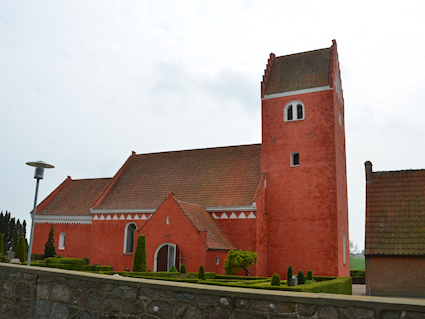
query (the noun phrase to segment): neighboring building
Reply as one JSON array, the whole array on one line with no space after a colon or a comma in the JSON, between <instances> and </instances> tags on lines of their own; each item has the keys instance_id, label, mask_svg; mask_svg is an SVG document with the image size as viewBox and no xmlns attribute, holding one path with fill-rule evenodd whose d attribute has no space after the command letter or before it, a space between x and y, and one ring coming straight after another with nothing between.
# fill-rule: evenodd
<instances>
[{"instance_id":1,"label":"neighboring building","mask_svg":"<svg viewBox=\"0 0 425 319\"><path fill-rule=\"evenodd\" d=\"M365 243L366 285L367 295L409 297L425 297L425 170L384 171L380 172L372 172L372 162L368 161L365 163L366 177L366 220Z\"/></svg>"},{"instance_id":2,"label":"neighboring building","mask_svg":"<svg viewBox=\"0 0 425 319\"><path fill-rule=\"evenodd\" d=\"M270 55L261 86L262 108L262 144L245 145L147 154L132 154L112 179L74 181L69 178L38 206L35 230L34 252L42 253L50 225L54 223L56 243L66 236L66 244L62 245L60 255L89 257L92 263L109 264L116 270L132 268L133 254L137 235L146 234L148 265L153 271L184 263L189 271L196 271L202 263L207 271L224 273L223 264L228 251L232 249L250 249L258 253L258 262L250 269L251 274L270 276L277 272L284 278L289 264L296 271L312 270L315 275L349 276L348 219L344 120L344 107L336 42L331 47L318 50L278 57ZM86 184L91 184L90 191L78 190Z\"/></svg>"}]
</instances>

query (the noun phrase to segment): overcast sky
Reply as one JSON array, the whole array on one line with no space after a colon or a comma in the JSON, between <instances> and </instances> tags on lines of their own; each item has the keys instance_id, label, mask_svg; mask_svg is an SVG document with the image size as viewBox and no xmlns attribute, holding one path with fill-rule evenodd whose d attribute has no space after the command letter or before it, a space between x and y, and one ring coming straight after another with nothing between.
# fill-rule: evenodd
<instances>
[{"instance_id":1,"label":"overcast sky","mask_svg":"<svg viewBox=\"0 0 425 319\"><path fill-rule=\"evenodd\" d=\"M329 47L333 38L337 40L344 94L350 228L350 239L364 249L365 193L364 162L371 159L374 171L425 168L425 124L425 55L423 18L425 1L350 1L286 1L31 1L0 1L0 209L28 222L34 199L35 182L33 168L26 166L25 162L41 160L54 165L56 169L48 170L40 184L39 203L69 175L74 179L113 176L132 152L141 153L257 143L261 142L261 113L260 84L270 51L278 56Z\"/></svg>"}]
</instances>

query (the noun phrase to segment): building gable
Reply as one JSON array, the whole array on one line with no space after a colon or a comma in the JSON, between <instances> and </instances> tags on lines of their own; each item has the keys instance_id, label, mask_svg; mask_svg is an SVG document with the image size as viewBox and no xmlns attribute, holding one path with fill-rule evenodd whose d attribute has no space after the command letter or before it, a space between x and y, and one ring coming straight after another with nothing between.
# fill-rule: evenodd
<instances>
[{"instance_id":1,"label":"building gable","mask_svg":"<svg viewBox=\"0 0 425 319\"><path fill-rule=\"evenodd\" d=\"M414 256L425 255L425 170L386 171L378 172L372 172L372 162L367 161L365 164L366 174L366 218L365 241L365 255L412 255Z\"/></svg>"}]
</instances>

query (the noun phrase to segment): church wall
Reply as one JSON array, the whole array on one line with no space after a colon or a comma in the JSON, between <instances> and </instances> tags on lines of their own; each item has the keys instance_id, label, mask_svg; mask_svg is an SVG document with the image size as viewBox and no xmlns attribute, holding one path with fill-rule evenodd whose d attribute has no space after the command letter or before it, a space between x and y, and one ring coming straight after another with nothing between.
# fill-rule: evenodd
<instances>
[{"instance_id":1,"label":"church wall","mask_svg":"<svg viewBox=\"0 0 425 319\"><path fill-rule=\"evenodd\" d=\"M276 272L285 278L287 268L290 264L295 272L312 270L314 275L338 275L338 226L337 193L334 104L332 90L263 100L262 106L263 118L262 171L267 171L266 203L265 208L268 220L268 267L267 275L271 276ZM292 100L300 100L305 106L305 119L300 121L284 122L284 106ZM300 164L296 167L291 167L291 152L300 152Z\"/></svg>"},{"instance_id":2,"label":"church wall","mask_svg":"<svg viewBox=\"0 0 425 319\"><path fill-rule=\"evenodd\" d=\"M145 224L146 220L92 220L92 231L90 247L90 259L92 264L96 263L97 264L104 265L108 264L113 267L113 271L122 271L127 268L132 269L133 263L133 254L124 253L124 245L125 229L128 223L135 223L138 230ZM137 237L137 231L134 232L134 237ZM134 214L129 215L133 218ZM125 213L125 217L129 216ZM136 245L134 243L134 251Z\"/></svg>"},{"instance_id":3,"label":"church wall","mask_svg":"<svg viewBox=\"0 0 425 319\"><path fill-rule=\"evenodd\" d=\"M57 223L53 224L54 232L54 244L57 255L62 255L63 257L80 258L85 257L90 258L89 245L90 247L90 234L91 224L71 224L67 223L61 224ZM44 254L45 245L48 239L48 237L52 224L48 223L35 223L34 230L34 235L32 253L40 254ZM58 249L59 237L62 232L65 233L65 249Z\"/></svg>"}]
</instances>

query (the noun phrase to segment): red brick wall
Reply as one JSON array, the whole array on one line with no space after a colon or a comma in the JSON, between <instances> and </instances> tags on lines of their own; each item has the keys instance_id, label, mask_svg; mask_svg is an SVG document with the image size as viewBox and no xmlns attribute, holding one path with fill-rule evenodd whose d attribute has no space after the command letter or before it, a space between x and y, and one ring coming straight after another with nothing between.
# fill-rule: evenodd
<instances>
[{"instance_id":1,"label":"red brick wall","mask_svg":"<svg viewBox=\"0 0 425 319\"><path fill-rule=\"evenodd\" d=\"M85 257L90 258L90 254L89 250L90 244L91 224L53 224L54 230L54 242L57 255L61 255L65 257L80 258ZM35 223L33 245L32 253L40 254L44 254L44 250L48 237L51 228L51 224L43 223ZM59 236L63 231L66 235L65 240L65 249L61 250L58 249L59 240Z\"/></svg>"},{"instance_id":2,"label":"red brick wall","mask_svg":"<svg viewBox=\"0 0 425 319\"><path fill-rule=\"evenodd\" d=\"M92 232L90 246L90 260L92 264L96 263L97 264L104 265L108 264L113 267L114 271L122 271L127 268L132 269L133 263L133 254L124 254L124 238L126 225L131 222L135 224L138 230L146 223L146 220L92 220ZM136 242L137 230L134 234L135 239L134 248L135 249L137 241ZM135 214L129 214L134 218ZM117 214L118 218L122 214ZM123 215L127 217L128 213ZM108 215L104 215L105 218Z\"/></svg>"},{"instance_id":3,"label":"red brick wall","mask_svg":"<svg viewBox=\"0 0 425 319\"><path fill-rule=\"evenodd\" d=\"M366 256L366 283L367 295L371 290L371 295L378 296L420 297L425 299L425 257L396 257L384 256L378 257Z\"/></svg>"},{"instance_id":4,"label":"red brick wall","mask_svg":"<svg viewBox=\"0 0 425 319\"><path fill-rule=\"evenodd\" d=\"M263 100L262 107L262 118L263 134L261 171L267 171L267 183L265 193L265 212L267 216L268 263L267 275L271 276L275 272L286 278L286 269L290 264L295 272L299 270L306 272L311 269L314 275L349 275L349 265L342 265L342 232L344 227L348 228L346 202L343 198L338 206L338 196L342 197L347 184L338 184L337 178L342 179L345 172L345 157L337 162L338 152L340 158L343 147L335 132L338 119L335 115L334 94L333 89L320 92ZM284 105L293 100L299 100L305 105L305 119L300 121L284 122ZM290 154L295 151L300 153L300 167L290 167ZM348 229L345 229L347 240L348 246ZM307 133L311 131L311 138ZM274 144L271 138L275 138Z\"/></svg>"}]
</instances>

